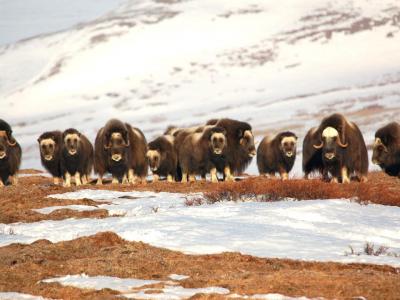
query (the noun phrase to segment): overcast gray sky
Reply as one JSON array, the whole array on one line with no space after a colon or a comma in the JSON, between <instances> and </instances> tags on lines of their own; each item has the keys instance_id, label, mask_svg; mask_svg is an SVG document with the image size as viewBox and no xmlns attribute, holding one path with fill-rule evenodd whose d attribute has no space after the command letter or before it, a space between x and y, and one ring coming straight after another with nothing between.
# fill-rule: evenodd
<instances>
[{"instance_id":1,"label":"overcast gray sky","mask_svg":"<svg viewBox=\"0 0 400 300\"><path fill-rule=\"evenodd\" d=\"M29 38L40 34L53 32L66 29L78 23L91 20L106 13L119 5L125 0L0 0L0 45L13 43L19 40Z\"/></svg>"}]
</instances>

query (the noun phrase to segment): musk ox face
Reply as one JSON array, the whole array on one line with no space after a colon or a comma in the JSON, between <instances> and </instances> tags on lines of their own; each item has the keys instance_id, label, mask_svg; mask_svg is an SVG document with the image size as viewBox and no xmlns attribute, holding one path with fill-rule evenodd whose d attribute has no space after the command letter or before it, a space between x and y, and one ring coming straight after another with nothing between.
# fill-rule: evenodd
<instances>
[{"instance_id":1,"label":"musk ox face","mask_svg":"<svg viewBox=\"0 0 400 300\"><path fill-rule=\"evenodd\" d=\"M10 139L6 131L0 131L0 160L6 159L8 154L7 152L8 152L9 147L13 147L16 145L16 141L10 141Z\"/></svg>"},{"instance_id":2,"label":"musk ox face","mask_svg":"<svg viewBox=\"0 0 400 300\"><path fill-rule=\"evenodd\" d=\"M219 155L221 155L227 144L225 132L215 132L211 134L210 139L210 146L214 154Z\"/></svg>"},{"instance_id":3,"label":"musk ox face","mask_svg":"<svg viewBox=\"0 0 400 300\"><path fill-rule=\"evenodd\" d=\"M45 138L47 139L38 140L41 154L46 161L51 161L54 159L57 145L56 146L55 138Z\"/></svg>"},{"instance_id":4,"label":"musk ox face","mask_svg":"<svg viewBox=\"0 0 400 300\"><path fill-rule=\"evenodd\" d=\"M114 132L107 138L108 142L104 146L105 149L110 151L110 157L112 161L117 162L118 162L122 161L126 152L127 147L129 146L129 142L126 137L127 133L125 135L119 132Z\"/></svg>"},{"instance_id":5,"label":"musk ox face","mask_svg":"<svg viewBox=\"0 0 400 300\"><path fill-rule=\"evenodd\" d=\"M374 143L373 148L372 162L377 165L383 166L387 164L391 157L390 152L387 146L383 144L382 140L380 138L376 138Z\"/></svg>"},{"instance_id":6,"label":"musk ox face","mask_svg":"<svg viewBox=\"0 0 400 300\"><path fill-rule=\"evenodd\" d=\"M314 145L314 148L318 149L322 148L322 152L323 158L326 162L334 162L340 159L342 150L348 146L348 144L343 144L340 137L339 132L335 128L331 127L327 127L322 131L321 141L319 145Z\"/></svg>"},{"instance_id":7,"label":"musk ox face","mask_svg":"<svg viewBox=\"0 0 400 300\"><path fill-rule=\"evenodd\" d=\"M162 157L160 152L156 150L148 150L146 154L146 156L148 160L151 171L157 171L160 166Z\"/></svg>"},{"instance_id":8,"label":"musk ox face","mask_svg":"<svg viewBox=\"0 0 400 300\"><path fill-rule=\"evenodd\" d=\"M253 157L256 155L256 150L254 142L254 137L251 131L249 130L245 130L243 133L239 132L240 140L239 142L242 149L243 150L248 154L248 156L252 158Z\"/></svg>"},{"instance_id":9,"label":"musk ox face","mask_svg":"<svg viewBox=\"0 0 400 300\"><path fill-rule=\"evenodd\" d=\"M80 134L78 133L69 133L64 136L64 144L66 148L68 153L73 156L74 155L76 155L79 149L80 141Z\"/></svg>"},{"instance_id":10,"label":"musk ox face","mask_svg":"<svg viewBox=\"0 0 400 300\"><path fill-rule=\"evenodd\" d=\"M284 137L283 137L280 144L280 148L286 157L293 157L296 153L297 136L286 136Z\"/></svg>"}]
</instances>

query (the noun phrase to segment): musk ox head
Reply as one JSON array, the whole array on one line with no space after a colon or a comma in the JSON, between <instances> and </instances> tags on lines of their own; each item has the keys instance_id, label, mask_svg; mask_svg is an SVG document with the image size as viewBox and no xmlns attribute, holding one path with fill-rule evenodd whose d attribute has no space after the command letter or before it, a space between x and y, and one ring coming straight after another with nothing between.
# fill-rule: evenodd
<instances>
[{"instance_id":1,"label":"musk ox head","mask_svg":"<svg viewBox=\"0 0 400 300\"><path fill-rule=\"evenodd\" d=\"M119 162L122 161L125 156L127 149L130 145L129 139L128 136L128 132L129 131L125 130L122 132L111 132L106 134L105 142L104 145L104 149L108 151L109 151L110 156L111 160L115 162Z\"/></svg>"},{"instance_id":2,"label":"musk ox head","mask_svg":"<svg viewBox=\"0 0 400 300\"><path fill-rule=\"evenodd\" d=\"M256 155L256 150L254 141L254 137L251 130L243 130L245 131L239 130L238 135L239 139L239 143L242 151L244 151L248 156L252 158L253 157Z\"/></svg>"},{"instance_id":3,"label":"musk ox head","mask_svg":"<svg viewBox=\"0 0 400 300\"><path fill-rule=\"evenodd\" d=\"M279 147L282 152L286 157L290 158L294 156L295 156L296 152L297 142L297 136L291 133L286 133L288 134L283 134L281 137Z\"/></svg>"},{"instance_id":4,"label":"musk ox head","mask_svg":"<svg viewBox=\"0 0 400 300\"><path fill-rule=\"evenodd\" d=\"M16 141L13 137L8 135L7 131L0 131L0 160L6 159L8 155L8 151L10 147L12 147L16 146L17 142Z\"/></svg>"},{"instance_id":5,"label":"musk ox head","mask_svg":"<svg viewBox=\"0 0 400 300\"><path fill-rule=\"evenodd\" d=\"M388 146L384 144L381 138L376 137L374 142L373 149L372 162L377 165L384 166L390 164L391 159L393 154L391 152Z\"/></svg>"},{"instance_id":6,"label":"musk ox head","mask_svg":"<svg viewBox=\"0 0 400 300\"><path fill-rule=\"evenodd\" d=\"M51 161L55 158L57 150L59 146L58 144L57 146L57 140L55 136L51 134L46 134L38 138L38 140L41 156L47 161Z\"/></svg>"},{"instance_id":7,"label":"musk ox head","mask_svg":"<svg viewBox=\"0 0 400 300\"><path fill-rule=\"evenodd\" d=\"M148 160L149 166L152 172L157 171L160 166L162 160L164 155L158 150L148 150L146 154L146 156Z\"/></svg>"},{"instance_id":8,"label":"musk ox head","mask_svg":"<svg viewBox=\"0 0 400 300\"><path fill-rule=\"evenodd\" d=\"M339 134L338 130L332 127L326 127L322 132L321 136L320 143L316 145L313 145L315 149L322 149L323 159L327 161L334 161L338 159L338 155L340 155L342 149L347 148L348 144L344 142L344 138Z\"/></svg>"},{"instance_id":9,"label":"musk ox head","mask_svg":"<svg viewBox=\"0 0 400 300\"><path fill-rule=\"evenodd\" d=\"M68 154L72 156L77 154L80 148L80 145L81 133L74 129L67 129L63 134L63 142Z\"/></svg>"},{"instance_id":10,"label":"musk ox head","mask_svg":"<svg viewBox=\"0 0 400 300\"><path fill-rule=\"evenodd\" d=\"M214 127L210 130L209 135L209 139L208 137L209 142L210 150L211 148L213 154L220 155L222 155L224 151L227 146L227 142L226 133L225 129L221 127Z\"/></svg>"}]
</instances>

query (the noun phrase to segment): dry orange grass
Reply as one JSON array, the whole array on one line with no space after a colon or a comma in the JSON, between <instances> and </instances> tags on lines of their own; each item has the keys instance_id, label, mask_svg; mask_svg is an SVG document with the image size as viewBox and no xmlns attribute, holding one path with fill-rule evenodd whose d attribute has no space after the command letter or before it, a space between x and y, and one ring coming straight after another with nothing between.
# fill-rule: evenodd
<instances>
[{"instance_id":1,"label":"dry orange grass","mask_svg":"<svg viewBox=\"0 0 400 300\"><path fill-rule=\"evenodd\" d=\"M286 198L294 198L299 200L330 199L346 198L365 203L373 203L396 206L400 206L400 179L387 176L385 174L376 172L369 175L369 181L366 183L353 182L350 184L339 184L327 183L317 179L311 180L297 179L285 181L260 177L252 177L239 182L227 183L220 185L216 185L213 190L205 193L206 199L211 202L226 200L239 200L244 197L254 195L263 195L263 201L274 201Z\"/></svg>"}]
</instances>

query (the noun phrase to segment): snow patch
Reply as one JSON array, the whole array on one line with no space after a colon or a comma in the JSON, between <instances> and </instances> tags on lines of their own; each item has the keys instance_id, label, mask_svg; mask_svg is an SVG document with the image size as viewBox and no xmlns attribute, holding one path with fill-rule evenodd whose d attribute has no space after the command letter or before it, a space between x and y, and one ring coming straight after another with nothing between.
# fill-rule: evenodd
<instances>
[{"instance_id":1,"label":"snow patch","mask_svg":"<svg viewBox=\"0 0 400 300\"><path fill-rule=\"evenodd\" d=\"M100 290L107 288L121 292L128 292L135 288L141 287L147 285L153 284L160 283L160 281L152 280L132 279L128 278L122 278L106 276L89 276L85 274L81 274L77 275L69 275L61 277L53 278L42 280L42 282L49 283L59 283L65 286L71 286L79 288Z\"/></svg>"},{"instance_id":2,"label":"snow patch","mask_svg":"<svg viewBox=\"0 0 400 300\"><path fill-rule=\"evenodd\" d=\"M385 264L400 266L400 259L392 256L346 255L351 245L354 249L363 249L366 242L389 247L390 252L400 253L400 218L400 208L375 204L363 205L345 199L266 202L223 202L198 206L185 206L185 199L188 195L171 193L135 192L122 192L99 190L82 190L77 192L55 195L51 197L74 199L83 197L97 201L106 201L112 204L99 204L100 207L123 213L118 216L101 219L81 219L49 220L31 223L0 224L0 245L4 246L14 242L28 243L44 238L55 242L74 239L78 237L87 236L104 231L112 231L129 241L141 241L156 246L191 254L207 254L231 251L262 257L287 258L311 261L333 261L347 263L351 262Z\"/></svg>"}]
</instances>

